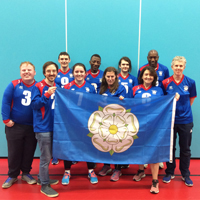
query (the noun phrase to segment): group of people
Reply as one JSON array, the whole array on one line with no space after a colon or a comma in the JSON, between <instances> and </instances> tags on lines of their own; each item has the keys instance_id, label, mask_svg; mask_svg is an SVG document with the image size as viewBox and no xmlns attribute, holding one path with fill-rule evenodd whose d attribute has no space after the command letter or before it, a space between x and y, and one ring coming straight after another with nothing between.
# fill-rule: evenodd
<instances>
[{"instance_id":1,"label":"group of people","mask_svg":"<svg viewBox=\"0 0 200 200\"><path fill-rule=\"evenodd\" d=\"M130 74L132 68L131 61L128 57L122 57L119 62L118 69L111 67L106 68L104 72L99 69L101 62L101 57L97 54L93 54L89 62L91 67L87 72L85 65L81 63L76 63L71 69L69 68L70 58L68 52L61 52L58 57L58 61L61 67L59 68L57 64L51 61L47 62L43 65L43 73L45 77L42 81L36 82L34 78L36 73L34 65L30 62L23 62L20 66L20 73L21 79L13 80L6 88L3 96L2 107L2 115L5 125L5 129L8 148L8 179L3 183L2 188L9 188L15 181L22 170L22 179L29 184L37 184L41 185L41 192L47 196L54 197L60 195L50 186L58 183L58 180L49 179L49 166L52 156L53 122L54 118L55 92L57 87L82 92L96 93L110 97L118 97L122 102L124 98L150 98L170 94L174 94L177 101L174 129L173 163L167 162L166 174L163 179L163 182L168 183L174 178L174 171L176 166L175 159L175 148L177 133L179 134L180 156L180 170L184 181L187 186L192 186L193 182L190 178L190 173L189 169L191 153L190 149L192 133L193 121L191 107L197 94L196 91L195 81L184 75L183 72L186 66L186 59L182 56L177 56L172 60L171 67L174 73L170 78L167 66L158 63L159 56L157 50L150 50L147 57L148 63L139 69L137 78ZM30 174L33 159L37 142L41 153L38 180L34 179ZM158 177L159 163L149 163L151 167L152 177L151 193L159 193L159 188ZM62 180L62 185L68 185L71 177L70 169L73 161L64 160L64 174ZM96 163L87 162L88 172L88 177L92 184L96 184L98 179L94 171ZM116 164L111 177L111 181L118 181L121 174L121 168L129 167L127 162L127 165L122 165ZM139 165L138 173L132 179L138 181L145 177L144 165ZM98 175L104 176L113 171L109 163L105 163ZM58 163L57 158L53 158L53 164Z\"/></svg>"}]
</instances>

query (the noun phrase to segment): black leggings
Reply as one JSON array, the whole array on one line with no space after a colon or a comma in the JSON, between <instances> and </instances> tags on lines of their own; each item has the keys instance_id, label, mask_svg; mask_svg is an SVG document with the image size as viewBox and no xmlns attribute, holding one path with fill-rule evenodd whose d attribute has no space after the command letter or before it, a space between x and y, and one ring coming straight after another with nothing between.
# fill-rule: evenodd
<instances>
[{"instance_id":1,"label":"black leggings","mask_svg":"<svg viewBox=\"0 0 200 200\"><path fill-rule=\"evenodd\" d=\"M121 167L122 165L115 164L115 169L117 170L121 170ZM105 164L103 165L110 166L110 164L109 164Z\"/></svg>"},{"instance_id":2,"label":"black leggings","mask_svg":"<svg viewBox=\"0 0 200 200\"><path fill-rule=\"evenodd\" d=\"M64 166L65 170L70 170L71 169L72 161L70 161L64 160ZM88 169L94 169L95 165L95 163L90 162L86 162L87 164Z\"/></svg>"}]
</instances>

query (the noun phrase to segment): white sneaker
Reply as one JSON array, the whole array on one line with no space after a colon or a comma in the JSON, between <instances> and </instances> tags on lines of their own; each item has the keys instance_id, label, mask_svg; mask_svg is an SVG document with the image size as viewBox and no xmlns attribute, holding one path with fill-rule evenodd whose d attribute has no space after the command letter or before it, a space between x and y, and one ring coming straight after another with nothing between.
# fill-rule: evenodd
<instances>
[{"instance_id":1,"label":"white sneaker","mask_svg":"<svg viewBox=\"0 0 200 200\"><path fill-rule=\"evenodd\" d=\"M160 162L159 164L159 168L162 169L164 168L164 166L163 162Z\"/></svg>"},{"instance_id":2,"label":"white sneaker","mask_svg":"<svg viewBox=\"0 0 200 200\"><path fill-rule=\"evenodd\" d=\"M144 165L145 170L148 166L148 164L144 164Z\"/></svg>"}]
</instances>

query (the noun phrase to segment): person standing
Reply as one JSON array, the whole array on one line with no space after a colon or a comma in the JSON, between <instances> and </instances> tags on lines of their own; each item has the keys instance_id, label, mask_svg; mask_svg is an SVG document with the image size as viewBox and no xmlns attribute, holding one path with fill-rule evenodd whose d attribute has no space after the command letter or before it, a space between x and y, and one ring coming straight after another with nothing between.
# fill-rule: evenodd
<instances>
[{"instance_id":1,"label":"person standing","mask_svg":"<svg viewBox=\"0 0 200 200\"><path fill-rule=\"evenodd\" d=\"M158 86L162 88L164 90L162 83L163 80L169 77L169 72L168 68L164 65L160 63L158 63L159 57L158 52L155 50L150 50L147 57L148 63L141 67L138 72L138 78L140 74L140 73L144 67L149 66L153 67L155 70L157 74L157 79L156 86ZM164 165L162 161L160 164L159 162L159 168L162 169L164 168ZM147 168L148 164L145 164L144 167Z\"/></svg>"},{"instance_id":2,"label":"person standing","mask_svg":"<svg viewBox=\"0 0 200 200\"><path fill-rule=\"evenodd\" d=\"M150 50L147 57L148 63L141 67L138 72L138 78L139 76L139 75L142 69L147 66L150 66L154 68L156 72L158 77L156 85L157 86L161 87L162 85L162 81L167 78L169 77L169 72L168 68L164 65L160 63L158 63L159 57L158 52L155 50Z\"/></svg>"},{"instance_id":3,"label":"person standing","mask_svg":"<svg viewBox=\"0 0 200 200\"><path fill-rule=\"evenodd\" d=\"M60 64L60 69L58 71L57 78L56 76L55 83L58 84L61 88L65 87L63 86L74 80L73 76L72 71L69 67L69 63L71 62L70 55L66 52L61 52L58 57L58 61Z\"/></svg>"},{"instance_id":4,"label":"person standing","mask_svg":"<svg viewBox=\"0 0 200 200\"><path fill-rule=\"evenodd\" d=\"M80 63L76 63L73 67L72 72L73 70L73 75L75 80L64 86L65 89L75 91L86 93L91 93L96 94L95 88L89 83L85 81L86 69L84 64ZM65 171L62 180L62 184L64 185L68 185L71 177L71 171L70 173L72 162L73 161L64 160L64 165ZM95 165L95 163L89 162L87 162L88 172L88 178L89 178L91 183L94 184L98 183L98 179L94 171Z\"/></svg>"},{"instance_id":5,"label":"person standing","mask_svg":"<svg viewBox=\"0 0 200 200\"><path fill-rule=\"evenodd\" d=\"M99 69L99 68L101 64L101 57L97 54L93 54L91 57L90 61L89 62L91 67L90 70L87 71L86 76L86 81L92 85L93 85L96 91L96 93L98 93L100 88L101 83L102 81L103 71Z\"/></svg>"},{"instance_id":6,"label":"person standing","mask_svg":"<svg viewBox=\"0 0 200 200\"><path fill-rule=\"evenodd\" d=\"M100 89L99 94L102 95L110 97L119 97L120 100L122 100L125 98L126 94L126 90L124 86L119 84L118 77L118 70L113 67L109 67L107 68L106 68L103 75L102 82ZM110 180L113 181L118 181L120 176L122 175L121 171L122 165L116 164L115 165L115 169L112 175ZM99 174L100 176L104 176L111 172L112 171L112 167L111 169L110 164L104 164L103 168L100 170Z\"/></svg>"},{"instance_id":7,"label":"person standing","mask_svg":"<svg viewBox=\"0 0 200 200\"><path fill-rule=\"evenodd\" d=\"M3 183L2 188L9 188L13 183L17 181L17 178L22 170L22 180L26 181L29 184L34 184L37 182L30 174L32 164L37 142L35 138L35 134L33 130L33 112L31 108L31 102L32 90L36 82L34 78L36 74L35 67L32 63L27 61L20 64L20 73L21 79L14 80L9 84L5 90L3 97L2 104L2 115L3 121L5 125L5 130L8 148L8 168L9 168L7 180Z\"/></svg>"},{"instance_id":8,"label":"person standing","mask_svg":"<svg viewBox=\"0 0 200 200\"><path fill-rule=\"evenodd\" d=\"M69 63L71 62L70 55L66 52L60 52L59 56L58 57L58 61L60 64L60 69L58 71L57 78L56 76L55 83L58 84L61 88L65 87L63 86L74 80L73 76L72 71L69 67ZM59 162L59 160L58 159L53 157L52 162L53 165L57 165Z\"/></svg>"},{"instance_id":9,"label":"person standing","mask_svg":"<svg viewBox=\"0 0 200 200\"><path fill-rule=\"evenodd\" d=\"M53 180L49 179L49 171L48 167L52 156L52 147L53 125L54 116L55 96L55 91L57 87L55 81L58 71L58 67L56 63L50 61L43 64L43 73L45 77L42 81L38 83L34 86L33 91L31 106L33 110L33 121L34 131L36 135L36 139L37 139L41 154L40 157L40 163L38 179L38 184L41 185L41 193L42 193L49 197L55 197L59 195L54 189L52 189L50 185L58 184L58 180Z\"/></svg>"},{"instance_id":10,"label":"person standing","mask_svg":"<svg viewBox=\"0 0 200 200\"><path fill-rule=\"evenodd\" d=\"M120 72L118 75L118 79L120 84L121 84L125 87L126 91L126 97L127 99L130 95L131 91L134 86L138 85L138 81L136 77L130 74L130 73L132 69L131 60L127 57L122 57L119 61L118 68L119 66Z\"/></svg>"},{"instance_id":11,"label":"person standing","mask_svg":"<svg viewBox=\"0 0 200 200\"><path fill-rule=\"evenodd\" d=\"M172 76L164 80L163 84L167 94L173 94L177 92L180 94L180 98L176 105L176 109L174 129L173 150L173 162L171 163L167 162L167 169L165 170L166 174L162 181L165 183L169 183L174 177L174 171L176 167L175 157L175 153L176 147L175 149L177 134L177 132L179 136L180 156L180 166L179 166L183 180L187 186L193 186L193 182L190 178L190 173L189 169L190 163L191 151L190 149L192 137L193 119L191 107L197 95L195 81L188 77L183 74L183 72L186 66L186 61L185 57L181 56L177 56L172 59L171 67L174 73Z\"/></svg>"}]
</instances>

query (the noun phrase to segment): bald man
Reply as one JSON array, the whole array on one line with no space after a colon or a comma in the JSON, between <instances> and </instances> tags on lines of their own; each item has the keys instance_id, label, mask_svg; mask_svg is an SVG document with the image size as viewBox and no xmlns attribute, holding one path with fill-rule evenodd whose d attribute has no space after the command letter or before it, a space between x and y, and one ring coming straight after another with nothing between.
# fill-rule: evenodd
<instances>
[{"instance_id":1,"label":"bald man","mask_svg":"<svg viewBox=\"0 0 200 200\"><path fill-rule=\"evenodd\" d=\"M162 82L163 80L169 77L169 71L167 67L159 63L158 62L159 56L157 51L155 50L150 50L147 57L148 62L149 63L145 65L140 68L138 72L138 78L141 71L144 67L149 66L153 67L156 71L158 76L157 86L160 86L161 88Z\"/></svg>"}]
</instances>

